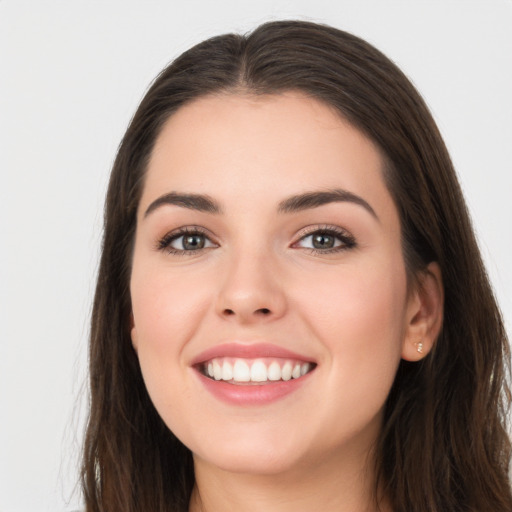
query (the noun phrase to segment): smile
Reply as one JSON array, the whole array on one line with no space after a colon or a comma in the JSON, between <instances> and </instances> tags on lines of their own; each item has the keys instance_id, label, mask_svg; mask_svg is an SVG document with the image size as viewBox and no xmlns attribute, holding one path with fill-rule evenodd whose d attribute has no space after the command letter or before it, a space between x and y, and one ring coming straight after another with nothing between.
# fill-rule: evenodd
<instances>
[{"instance_id":1,"label":"smile","mask_svg":"<svg viewBox=\"0 0 512 512\"><path fill-rule=\"evenodd\" d=\"M200 385L218 400L233 406L264 406L286 397L304 387L305 383L309 381L318 363L312 358L291 351L279 346L265 343L247 344L234 342L217 345L197 355L195 359L191 361L191 366L199 380Z\"/></svg>"},{"instance_id":2,"label":"smile","mask_svg":"<svg viewBox=\"0 0 512 512\"><path fill-rule=\"evenodd\" d=\"M292 359L272 358L261 358L255 359L219 357L211 359L203 363L200 368L202 373L206 376L217 381L223 381L238 385L254 385L282 381L288 381L292 379L298 379L310 372L314 368L312 363Z\"/></svg>"}]
</instances>

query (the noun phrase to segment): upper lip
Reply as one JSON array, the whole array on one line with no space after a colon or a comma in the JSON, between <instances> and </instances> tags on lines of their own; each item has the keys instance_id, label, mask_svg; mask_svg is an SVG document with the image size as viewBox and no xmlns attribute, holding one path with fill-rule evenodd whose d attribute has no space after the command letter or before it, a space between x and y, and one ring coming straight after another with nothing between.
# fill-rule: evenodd
<instances>
[{"instance_id":1,"label":"upper lip","mask_svg":"<svg viewBox=\"0 0 512 512\"><path fill-rule=\"evenodd\" d=\"M233 342L229 343L225 343L206 349L195 357L191 363L192 366L200 364L215 358L225 357L229 357L253 359L271 357L287 359L292 359L307 362L316 363L313 359L277 345L266 343L244 343Z\"/></svg>"}]
</instances>

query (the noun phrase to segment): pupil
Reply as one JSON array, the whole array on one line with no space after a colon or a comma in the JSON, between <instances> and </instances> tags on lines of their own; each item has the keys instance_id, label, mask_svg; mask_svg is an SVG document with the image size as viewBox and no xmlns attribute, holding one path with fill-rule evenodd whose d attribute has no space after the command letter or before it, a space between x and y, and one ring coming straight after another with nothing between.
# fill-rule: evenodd
<instances>
[{"instance_id":1,"label":"pupil","mask_svg":"<svg viewBox=\"0 0 512 512\"><path fill-rule=\"evenodd\" d=\"M183 240L183 245L184 249L192 250L197 249L203 248L204 246L204 238L200 235L188 235L190 236L185 236Z\"/></svg>"},{"instance_id":2,"label":"pupil","mask_svg":"<svg viewBox=\"0 0 512 512\"><path fill-rule=\"evenodd\" d=\"M332 248L334 243L334 237L330 235L320 234L313 236L313 246L320 249L327 248Z\"/></svg>"}]
</instances>

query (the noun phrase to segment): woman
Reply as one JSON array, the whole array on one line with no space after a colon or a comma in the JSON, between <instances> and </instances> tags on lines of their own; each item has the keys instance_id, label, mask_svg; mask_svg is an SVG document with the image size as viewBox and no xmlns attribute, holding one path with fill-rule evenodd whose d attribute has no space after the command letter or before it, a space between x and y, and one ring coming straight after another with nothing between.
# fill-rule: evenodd
<instances>
[{"instance_id":1,"label":"woman","mask_svg":"<svg viewBox=\"0 0 512 512\"><path fill-rule=\"evenodd\" d=\"M91 410L84 451L83 486L88 511L336 510L341 511L507 511L512 509L508 470L511 452L505 426L509 395L505 379L509 355L505 331L483 267L461 192L444 144L424 102L403 74L382 54L362 40L332 28L304 22L285 21L265 24L247 36L228 35L210 39L186 52L160 74L144 98L123 139L113 168L106 202L104 244L93 311L90 354Z\"/></svg>"}]
</instances>

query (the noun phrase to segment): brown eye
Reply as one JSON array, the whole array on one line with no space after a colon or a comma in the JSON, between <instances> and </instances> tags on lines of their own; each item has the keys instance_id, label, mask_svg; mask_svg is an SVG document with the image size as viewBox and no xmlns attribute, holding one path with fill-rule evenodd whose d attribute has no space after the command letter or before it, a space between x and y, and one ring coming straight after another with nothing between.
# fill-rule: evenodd
<instances>
[{"instance_id":1,"label":"brown eye","mask_svg":"<svg viewBox=\"0 0 512 512\"><path fill-rule=\"evenodd\" d=\"M355 247L356 243L354 237L344 230L339 229L339 231L333 228L329 229L319 229L304 236L295 244L295 247L305 248L320 253L325 252L323 253L335 252Z\"/></svg>"},{"instance_id":2,"label":"brown eye","mask_svg":"<svg viewBox=\"0 0 512 512\"><path fill-rule=\"evenodd\" d=\"M195 250L204 248L205 244L205 239L204 235L196 234L191 235L186 235L178 238L175 242L178 242L181 238L181 245L182 245L181 249L186 250ZM175 247L174 242L172 247L179 248L181 247ZM176 245L180 245L179 243Z\"/></svg>"},{"instance_id":3,"label":"brown eye","mask_svg":"<svg viewBox=\"0 0 512 512\"><path fill-rule=\"evenodd\" d=\"M199 231L191 230L184 228L177 232L166 234L158 243L157 247L159 250L166 251L171 254L179 254L192 253L195 251L212 248L218 246L207 235Z\"/></svg>"},{"instance_id":4,"label":"brown eye","mask_svg":"<svg viewBox=\"0 0 512 512\"><path fill-rule=\"evenodd\" d=\"M319 233L319 234L312 235L312 244L314 248L319 249L327 249L335 247L335 237L331 235Z\"/></svg>"}]
</instances>

